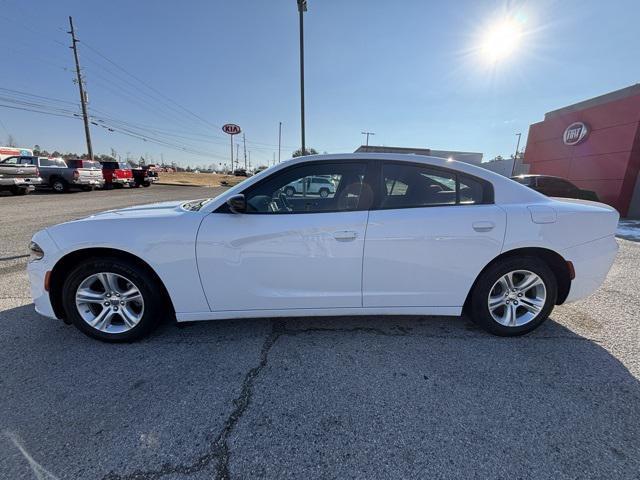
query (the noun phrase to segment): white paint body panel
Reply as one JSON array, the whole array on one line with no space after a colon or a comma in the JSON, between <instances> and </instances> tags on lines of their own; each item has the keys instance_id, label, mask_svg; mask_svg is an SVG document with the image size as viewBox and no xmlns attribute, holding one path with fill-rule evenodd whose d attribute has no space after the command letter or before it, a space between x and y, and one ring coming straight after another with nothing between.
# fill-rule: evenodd
<instances>
[{"instance_id":1,"label":"white paint body panel","mask_svg":"<svg viewBox=\"0 0 640 480\"><path fill-rule=\"evenodd\" d=\"M567 301L577 300L591 293L603 282L618 248L613 236L619 214L608 206L592 202L550 199L509 179L472 165L416 155L349 154L296 158L270 168L232 188L206 204L200 211L185 211L177 201L107 212L51 227L34 235L34 240L46 251L43 259L28 264L32 294L38 313L55 318L48 293L43 288L44 277L65 255L81 249L101 247L129 252L143 260L155 271L167 289L180 321L213 319L312 315L353 315L392 314L457 315L478 273L497 255L519 248L534 247L546 248L573 262L576 274ZM405 161L454 169L490 181L494 187L495 205L473 205L350 212L268 215L213 213L231 196L289 165L322 160L382 160ZM347 233L354 238L335 239Z\"/></svg>"},{"instance_id":2,"label":"white paint body panel","mask_svg":"<svg viewBox=\"0 0 640 480\"><path fill-rule=\"evenodd\" d=\"M365 307L418 306L461 307L469 290L481 269L501 252L506 225L506 213L497 205L461 205L449 206L371 211L368 224L363 269L363 303ZM474 225L482 231L475 231Z\"/></svg>"},{"instance_id":3,"label":"white paint body panel","mask_svg":"<svg viewBox=\"0 0 640 480\"><path fill-rule=\"evenodd\" d=\"M314 308L361 307L361 275L362 255L368 211L279 215L241 215L214 213L204 218L197 240L198 263L206 296L213 311L256 310Z\"/></svg>"}]
</instances>

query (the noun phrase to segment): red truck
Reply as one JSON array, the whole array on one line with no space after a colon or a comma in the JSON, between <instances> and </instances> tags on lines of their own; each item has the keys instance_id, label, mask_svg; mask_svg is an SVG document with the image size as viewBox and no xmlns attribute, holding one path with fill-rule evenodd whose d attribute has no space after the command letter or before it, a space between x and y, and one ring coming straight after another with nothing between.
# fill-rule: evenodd
<instances>
[{"instance_id":1,"label":"red truck","mask_svg":"<svg viewBox=\"0 0 640 480\"><path fill-rule=\"evenodd\" d=\"M106 162L102 162L102 170L105 183L105 188L110 189L115 187L117 188L121 188L125 185L133 185L133 176L131 168L124 162L108 161Z\"/></svg>"}]
</instances>

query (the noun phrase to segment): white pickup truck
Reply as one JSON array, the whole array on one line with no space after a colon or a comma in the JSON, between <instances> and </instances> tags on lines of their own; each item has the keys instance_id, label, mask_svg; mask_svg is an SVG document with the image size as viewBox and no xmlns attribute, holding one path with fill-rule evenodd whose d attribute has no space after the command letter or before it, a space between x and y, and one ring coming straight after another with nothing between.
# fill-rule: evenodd
<instances>
[{"instance_id":1,"label":"white pickup truck","mask_svg":"<svg viewBox=\"0 0 640 480\"><path fill-rule=\"evenodd\" d=\"M37 166L33 165L25 164L19 161L21 154L31 154L31 150L8 147L0 147L0 191L8 191L15 195L22 195L26 194L42 183Z\"/></svg>"}]
</instances>

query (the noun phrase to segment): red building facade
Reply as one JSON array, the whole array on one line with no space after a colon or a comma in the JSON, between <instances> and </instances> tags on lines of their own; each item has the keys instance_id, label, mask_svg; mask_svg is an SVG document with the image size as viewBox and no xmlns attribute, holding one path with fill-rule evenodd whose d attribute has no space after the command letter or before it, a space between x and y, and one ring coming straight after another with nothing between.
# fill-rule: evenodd
<instances>
[{"instance_id":1,"label":"red building facade","mask_svg":"<svg viewBox=\"0 0 640 480\"><path fill-rule=\"evenodd\" d=\"M547 113L543 121L530 125L524 160L529 169L529 173L560 176L568 179L581 188L595 191L602 202L612 205L624 216L640 216L640 184L638 180L640 169L640 83L633 86Z\"/></svg>"}]
</instances>

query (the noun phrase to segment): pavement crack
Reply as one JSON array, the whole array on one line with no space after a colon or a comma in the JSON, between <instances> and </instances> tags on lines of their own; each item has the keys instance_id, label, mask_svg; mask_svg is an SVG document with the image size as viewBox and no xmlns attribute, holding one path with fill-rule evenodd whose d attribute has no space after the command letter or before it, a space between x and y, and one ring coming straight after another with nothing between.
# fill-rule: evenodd
<instances>
[{"instance_id":1,"label":"pavement crack","mask_svg":"<svg viewBox=\"0 0 640 480\"><path fill-rule=\"evenodd\" d=\"M228 443L228 439L250 404L253 394L253 389L256 378L267 365L269 352L277 340L285 331L283 321L273 319L271 331L265 339L261 350L258 364L247 372L244 377L239 394L233 401L233 409L227 418L222 428L211 444L209 450L198 457L191 464L177 464L165 463L160 469L144 471L140 470L124 475L120 475L110 471L102 480L152 480L161 478L167 475L191 475L204 469L215 460L216 464L216 471L215 478L219 480L230 479L229 464L230 453Z\"/></svg>"},{"instance_id":2,"label":"pavement crack","mask_svg":"<svg viewBox=\"0 0 640 480\"><path fill-rule=\"evenodd\" d=\"M229 470L229 454L228 439L230 435L250 404L253 394L253 387L256 378L267 364L270 350L279 337L285 332L284 323L280 320L272 320L272 332L266 338L262 348L258 365L252 368L245 376L239 396L234 401L235 408L227 419L224 426L215 443L216 449L219 451L218 458L216 479L223 480L231 478Z\"/></svg>"}]
</instances>

